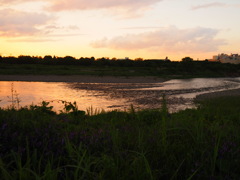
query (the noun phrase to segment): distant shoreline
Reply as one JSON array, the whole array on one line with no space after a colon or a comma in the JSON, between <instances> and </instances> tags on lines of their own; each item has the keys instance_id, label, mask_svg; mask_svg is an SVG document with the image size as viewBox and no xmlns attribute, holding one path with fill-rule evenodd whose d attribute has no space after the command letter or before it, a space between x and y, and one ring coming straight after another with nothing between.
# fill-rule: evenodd
<instances>
[{"instance_id":1,"label":"distant shoreline","mask_svg":"<svg viewBox=\"0 0 240 180\"><path fill-rule=\"evenodd\" d=\"M21 81L40 82L70 82L89 83L160 83L166 81L167 79L155 77L147 76L133 76L129 77L115 76L100 76L80 75L0 75L0 81Z\"/></svg>"}]
</instances>

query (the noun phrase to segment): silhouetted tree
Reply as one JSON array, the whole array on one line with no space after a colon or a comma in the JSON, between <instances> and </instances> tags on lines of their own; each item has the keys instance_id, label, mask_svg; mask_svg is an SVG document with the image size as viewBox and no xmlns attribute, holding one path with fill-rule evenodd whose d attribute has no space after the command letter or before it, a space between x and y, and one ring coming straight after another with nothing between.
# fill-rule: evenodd
<instances>
[{"instance_id":1,"label":"silhouetted tree","mask_svg":"<svg viewBox=\"0 0 240 180\"><path fill-rule=\"evenodd\" d=\"M63 59L67 61L72 61L76 60L74 57L70 56L65 56Z\"/></svg>"},{"instance_id":2,"label":"silhouetted tree","mask_svg":"<svg viewBox=\"0 0 240 180\"><path fill-rule=\"evenodd\" d=\"M95 57L91 57L90 59L91 61L95 61Z\"/></svg>"},{"instance_id":3,"label":"silhouetted tree","mask_svg":"<svg viewBox=\"0 0 240 180\"><path fill-rule=\"evenodd\" d=\"M143 61L143 58L136 58L135 61Z\"/></svg>"},{"instance_id":4,"label":"silhouetted tree","mask_svg":"<svg viewBox=\"0 0 240 180\"><path fill-rule=\"evenodd\" d=\"M45 57L44 55L44 60L52 60L53 59L52 56L48 55L46 55Z\"/></svg>"},{"instance_id":5,"label":"silhouetted tree","mask_svg":"<svg viewBox=\"0 0 240 180\"><path fill-rule=\"evenodd\" d=\"M192 62L194 60L190 57L184 57L183 59L182 57L182 62Z\"/></svg>"},{"instance_id":6,"label":"silhouetted tree","mask_svg":"<svg viewBox=\"0 0 240 180\"><path fill-rule=\"evenodd\" d=\"M182 59L182 63L181 61L182 66L183 74L185 73L189 74L189 72L192 76L193 73L197 73L196 72L194 69L194 65L196 64L193 63L193 59L189 57L185 57L183 58Z\"/></svg>"}]
</instances>

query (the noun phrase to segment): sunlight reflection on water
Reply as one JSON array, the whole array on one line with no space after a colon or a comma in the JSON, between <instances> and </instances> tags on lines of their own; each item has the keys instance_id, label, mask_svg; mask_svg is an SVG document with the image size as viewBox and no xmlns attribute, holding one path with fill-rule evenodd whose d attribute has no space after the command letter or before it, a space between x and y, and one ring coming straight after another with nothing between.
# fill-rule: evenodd
<instances>
[{"instance_id":1,"label":"sunlight reflection on water","mask_svg":"<svg viewBox=\"0 0 240 180\"><path fill-rule=\"evenodd\" d=\"M91 106L95 109L102 109L106 110L119 109L123 110L129 108L132 103L135 107L146 108L159 108L160 101L163 94L167 95L169 102L169 107L171 111L175 111L187 108L194 107L193 100L198 94L202 94L207 92L222 91L220 90L239 88L240 86L240 78L197 78L193 79L184 79L172 80L161 83L79 83L33 82L22 82L0 81L0 107L7 107L11 105L11 87L13 87L15 98L19 97L21 106L31 105L32 103L36 105L43 101L51 102L50 105L54 106L54 110L58 111L63 109L63 104L58 101L63 101L72 102L76 101L80 110L85 110Z\"/></svg>"},{"instance_id":2,"label":"sunlight reflection on water","mask_svg":"<svg viewBox=\"0 0 240 180\"><path fill-rule=\"evenodd\" d=\"M58 101L63 101L72 102L76 101L79 109L85 110L91 107L99 109L109 109L109 106L113 107L117 106L122 103L124 104L124 102L117 100L110 100L105 97L99 91L99 93L95 91L93 92L86 90L75 89L69 88L68 83L44 82L18 82L0 81L0 101L1 99L0 106L3 107L7 107L11 105L11 87L13 83L14 94L17 93L20 100L20 105L25 106L33 104L37 105L43 101L50 102L50 105L54 106L54 111L63 110L63 104Z\"/></svg>"}]
</instances>

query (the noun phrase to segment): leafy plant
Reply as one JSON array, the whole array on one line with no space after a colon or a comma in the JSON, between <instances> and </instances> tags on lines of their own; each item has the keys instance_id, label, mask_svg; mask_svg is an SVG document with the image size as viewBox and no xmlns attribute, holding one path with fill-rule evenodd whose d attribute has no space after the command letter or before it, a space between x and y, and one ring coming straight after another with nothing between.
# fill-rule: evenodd
<instances>
[{"instance_id":1,"label":"leafy plant","mask_svg":"<svg viewBox=\"0 0 240 180\"><path fill-rule=\"evenodd\" d=\"M52 111L53 107L54 106L47 106L51 103L50 102L42 101L40 105L30 105L30 110L39 112L51 114L55 114L56 113Z\"/></svg>"}]
</instances>

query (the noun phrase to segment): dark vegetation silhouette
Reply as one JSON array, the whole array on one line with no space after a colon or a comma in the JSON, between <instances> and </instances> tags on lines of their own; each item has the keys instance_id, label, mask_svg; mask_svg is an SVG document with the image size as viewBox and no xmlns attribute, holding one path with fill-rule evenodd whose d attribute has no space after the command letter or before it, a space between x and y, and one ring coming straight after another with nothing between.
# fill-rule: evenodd
<instances>
[{"instance_id":1,"label":"dark vegetation silhouette","mask_svg":"<svg viewBox=\"0 0 240 180\"><path fill-rule=\"evenodd\" d=\"M111 58L113 59L103 57L96 59L93 57L82 57L78 59L71 56L59 57L47 55L43 57L37 56L22 56L14 57L11 56L7 57L0 57L0 69L4 65L12 64L23 65L29 64L30 65L40 65L59 66L63 65L69 67L72 65L75 67L103 68L107 68L109 69L114 68L118 68L118 69L122 67L127 68L130 70L134 69L137 73L138 69L148 68L152 72L149 74L148 72L146 75L158 76L175 75L203 76L213 76L217 77L222 76L240 76L240 64L225 64L218 62L212 62L207 60L203 61L195 61L190 57L185 57L180 61L171 61L167 58L163 60L153 59L148 59L136 58L135 60L127 59L121 59Z\"/></svg>"},{"instance_id":2,"label":"dark vegetation silhouette","mask_svg":"<svg viewBox=\"0 0 240 180\"><path fill-rule=\"evenodd\" d=\"M192 62L193 60L193 58L189 57L184 57L183 59L182 57L182 62Z\"/></svg>"},{"instance_id":3,"label":"dark vegetation silhouette","mask_svg":"<svg viewBox=\"0 0 240 180\"><path fill-rule=\"evenodd\" d=\"M48 102L42 102L42 105L32 105L23 107L19 109L14 105L6 109L0 108L0 174L1 180L34 179L68 180L73 179L115 179L148 180L169 179L220 180L234 180L240 178L240 135L240 120L239 116L240 106L240 96L233 96L201 101L197 109L188 109L169 115L166 103L167 99L163 99L161 108L149 110L137 110L132 107L127 111L112 111L95 113L91 110L85 111L78 110L77 103L66 103L63 111L59 114L54 112Z\"/></svg>"}]
</instances>

